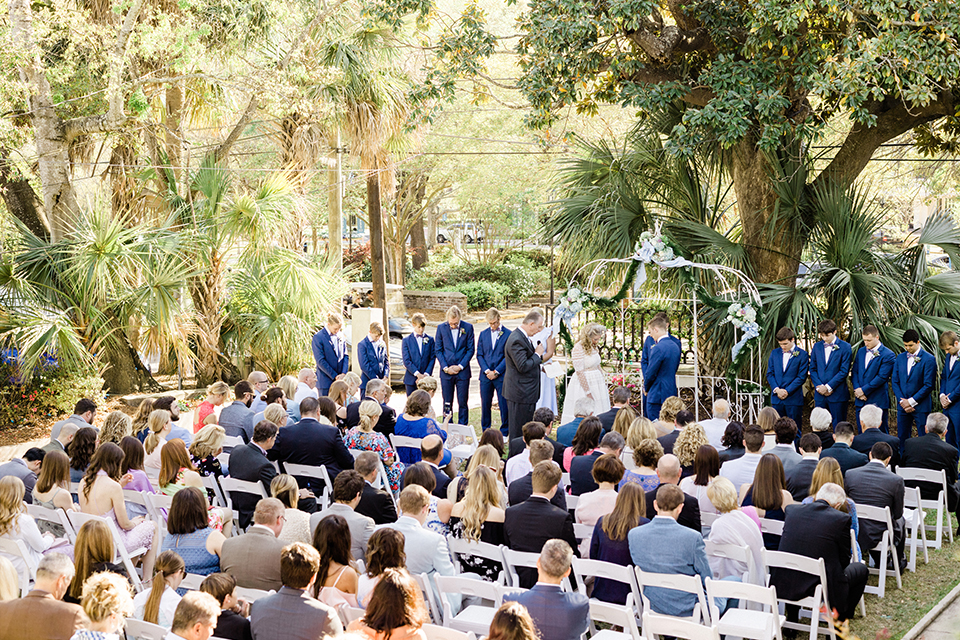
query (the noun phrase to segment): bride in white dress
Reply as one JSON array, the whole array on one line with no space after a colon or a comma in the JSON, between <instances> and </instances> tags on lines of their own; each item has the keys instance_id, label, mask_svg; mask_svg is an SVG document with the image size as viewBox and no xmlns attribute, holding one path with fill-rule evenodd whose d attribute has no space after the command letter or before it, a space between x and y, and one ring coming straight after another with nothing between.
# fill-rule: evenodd
<instances>
[{"instance_id":1,"label":"bride in white dress","mask_svg":"<svg viewBox=\"0 0 960 640\"><path fill-rule=\"evenodd\" d=\"M566 424L575 418L574 409L579 398L589 395L594 401L593 415L598 415L610 409L609 395L601 367L601 360L597 347L606 333L606 328L599 324L588 324L581 332L579 341L572 350L571 357L575 372L567 384L561 423Z\"/></svg>"}]
</instances>

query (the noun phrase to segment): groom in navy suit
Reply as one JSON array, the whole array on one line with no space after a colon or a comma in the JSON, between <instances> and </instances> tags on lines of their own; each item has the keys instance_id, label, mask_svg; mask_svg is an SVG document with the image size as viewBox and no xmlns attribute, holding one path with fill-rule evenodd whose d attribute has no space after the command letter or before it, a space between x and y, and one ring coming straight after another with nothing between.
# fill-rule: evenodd
<instances>
[{"instance_id":1,"label":"groom in navy suit","mask_svg":"<svg viewBox=\"0 0 960 640\"><path fill-rule=\"evenodd\" d=\"M500 324L500 312L495 308L490 308L484 317L490 327L481 331L478 338L476 355L480 370L481 422L481 431L491 427L492 401L496 391L501 420L500 430L504 437L508 436L508 415L507 404L502 394L503 384L503 377L506 367L504 348L508 334Z\"/></svg>"},{"instance_id":2,"label":"groom in navy suit","mask_svg":"<svg viewBox=\"0 0 960 640\"><path fill-rule=\"evenodd\" d=\"M649 364L650 352L653 347L657 342L649 333L644 340L641 353L641 371L645 379L647 370ZM670 333L670 320L668 315L665 311L660 311L655 314L654 319L662 319L667 324L667 337L674 342L680 351L682 357L683 350L681 341ZM643 407L646 412L646 399L644 396ZM659 416L652 416L655 421ZM648 417L650 415L645 413Z\"/></svg>"},{"instance_id":3,"label":"groom in navy suit","mask_svg":"<svg viewBox=\"0 0 960 640\"><path fill-rule=\"evenodd\" d=\"M662 318L655 317L648 325L648 330L655 343L651 349L647 367L643 371L645 398L645 415L652 420L656 420L659 416L661 405L666 398L677 395L676 374L682 353L676 343L680 342L667 334L668 328L667 321Z\"/></svg>"},{"instance_id":4,"label":"groom in navy suit","mask_svg":"<svg viewBox=\"0 0 960 640\"><path fill-rule=\"evenodd\" d=\"M796 346L795 334L792 329L784 327L778 330L776 337L779 347L772 352L768 360L766 378L771 390L771 405L781 417L788 417L798 425L797 435L799 435L804 401L802 388L807 376L809 361L808 353Z\"/></svg>"},{"instance_id":5,"label":"groom in navy suit","mask_svg":"<svg viewBox=\"0 0 960 640\"><path fill-rule=\"evenodd\" d=\"M420 378L433 375L433 371L436 360L434 340L425 333L426 323L425 315L417 313L412 316L411 321L415 331L402 340L402 360L405 368L404 383L408 398L417 388L417 382Z\"/></svg>"},{"instance_id":6,"label":"groom in navy suit","mask_svg":"<svg viewBox=\"0 0 960 640\"><path fill-rule=\"evenodd\" d=\"M340 379L349 371L349 356L344 340L338 335L343 323L338 314L329 314L327 320L327 325L313 336L311 345L316 365L317 387L320 396L326 396L333 381ZM292 402L292 397L287 400Z\"/></svg>"},{"instance_id":7,"label":"groom in navy suit","mask_svg":"<svg viewBox=\"0 0 960 640\"><path fill-rule=\"evenodd\" d=\"M946 355L940 379L940 402L944 413L949 421L945 441L954 447L958 447L957 431L960 426L960 339L954 331L947 331L940 335L940 346Z\"/></svg>"},{"instance_id":8,"label":"groom in navy suit","mask_svg":"<svg viewBox=\"0 0 960 640\"><path fill-rule=\"evenodd\" d=\"M854 391L858 434L862 429L860 422L860 412L863 406L870 404L877 406L882 410L882 419L880 430L888 434L888 424L889 392L888 390L895 359L893 352L881 343L877 327L873 325L865 325L862 331L863 347L858 349L854 359L852 375L852 384Z\"/></svg>"},{"instance_id":9,"label":"groom in navy suit","mask_svg":"<svg viewBox=\"0 0 960 640\"><path fill-rule=\"evenodd\" d=\"M437 331L435 348L437 360L441 369L440 380L445 411L452 408L454 393L456 391L458 409L458 423L467 425L469 421L468 399L471 373L470 363L475 352L474 331L471 324L461 320L461 310L455 305L449 308L446 314L446 322L440 324Z\"/></svg>"},{"instance_id":10,"label":"groom in navy suit","mask_svg":"<svg viewBox=\"0 0 960 640\"><path fill-rule=\"evenodd\" d=\"M936 382L936 357L923 349L920 344L920 337L917 331L912 329L905 331L902 339L905 351L896 357L892 377L892 385L895 398L897 402L897 425L901 454L907 441L910 437L915 423L918 436L925 434L926 419L932 408L931 394Z\"/></svg>"},{"instance_id":11,"label":"groom in navy suit","mask_svg":"<svg viewBox=\"0 0 960 640\"><path fill-rule=\"evenodd\" d=\"M814 406L829 409L832 419L832 426L846 420L849 401L849 394L847 380L851 366L852 352L850 344L837 336L837 324L830 319L819 322L818 331L821 340L813 345L810 357L809 372L814 389Z\"/></svg>"}]
</instances>

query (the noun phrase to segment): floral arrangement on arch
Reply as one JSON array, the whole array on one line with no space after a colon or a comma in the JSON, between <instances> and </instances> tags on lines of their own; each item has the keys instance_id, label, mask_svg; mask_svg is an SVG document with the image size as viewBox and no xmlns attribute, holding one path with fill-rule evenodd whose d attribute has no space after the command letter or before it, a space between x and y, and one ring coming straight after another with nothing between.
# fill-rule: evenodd
<instances>
[{"instance_id":1,"label":"floral arrangement on arch","mask_svg":"<svg viewBox=\"0 0 960 640\"><path fill-rule=\"evenodd\" d=\"M757 318L757 312L751 304L743 304L736 302L727 307L727 314L721 324L729 323L741 331L743 335L740 340L736 343L732 349L732 359L736 363L738 354L748 342L759 337L760 333L760 328Z\"/></svg>"},{"instance_id":2,"label":"floral arrangement on arch","mask_svg":"<svg viewBox=\"0 0 960 640\"><path fill-rule=\"evenodd\" d=\"M621 373L615 374L610 377L610 382L609 389L611 397L611 406L613 401L612 395L614 390L618 387L626 387L631 393L630 405L635 408L639 408L642 404L643 394L642 370L638 367Z\"/></svg>"},{"instance_id":3,"label":"floral arrangement on arch","mask_svg":"<svg viewBox=\"0 0 960 640\"><path fill-rule=\"evenodd\" d=\"M645 263L652 261L659 263L673 260L676 256L673 248L664 240L662 235L657 232L646 231L641 234L639 239L635 257Z\"/></svg>"}]
</instances>

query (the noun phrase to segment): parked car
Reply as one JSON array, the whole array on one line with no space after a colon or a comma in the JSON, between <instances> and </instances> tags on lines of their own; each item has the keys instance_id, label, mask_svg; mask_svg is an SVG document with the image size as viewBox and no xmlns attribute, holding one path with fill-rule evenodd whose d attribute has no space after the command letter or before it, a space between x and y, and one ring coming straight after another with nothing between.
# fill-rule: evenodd
<instances>
[{"instance_id":1,"label":"parked car","mask_svg":"<svg viewBox=\"0 0 960 640\"><path fill-rule=\"evenodd\" d=\"M479 243L483 241L483 230L473 223L468 222L450 225L449 230L453 233L462 233L462 242L469 244L476 242Z\"/></svg>"},{"instance_id":2,"label":"parked car","mask_svg":"<svg viewBox=\"0 0 960 640\"><path fill-rule=\"evenodd\" d=\"M438 227L437 231L436 242L441 244L446 243L451 241L452 237L451 232L447 229Z\"/></svg>"}]
</instances>

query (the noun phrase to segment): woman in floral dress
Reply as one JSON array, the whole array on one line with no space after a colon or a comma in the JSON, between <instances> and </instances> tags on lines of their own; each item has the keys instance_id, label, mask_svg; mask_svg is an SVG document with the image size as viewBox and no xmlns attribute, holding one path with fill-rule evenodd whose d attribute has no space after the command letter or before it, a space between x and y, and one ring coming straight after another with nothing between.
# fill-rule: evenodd
<instances>
[{"instance_id":1,"label":"woman in floral dress","mask_svg":"<svg viewBox=\"0 0 960 640\"><path fill-rule=\"evenodd\" d=\"M372 430L379 419L382 409L378 402L367 400L360 405L359 412L359 426L347 431L343 439L344 443L347 448L374 452L378 454L384 466L390 485L391 491L395 494L399 493L404 464L398 461L396 455L385 436Z\"/></svg>"}]
</instances>

